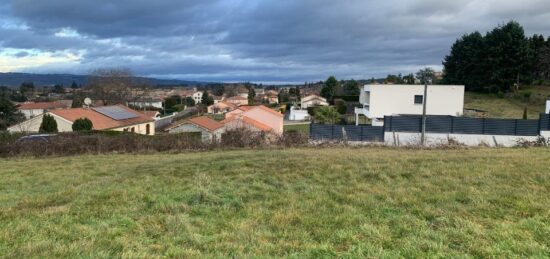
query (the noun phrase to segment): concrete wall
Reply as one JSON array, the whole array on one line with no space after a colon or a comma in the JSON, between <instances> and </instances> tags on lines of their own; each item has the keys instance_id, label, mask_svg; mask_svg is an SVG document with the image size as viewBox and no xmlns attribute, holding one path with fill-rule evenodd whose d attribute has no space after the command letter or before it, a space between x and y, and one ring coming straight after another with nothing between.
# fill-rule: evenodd
<instances>
[{"instance_id":1,"label":"concrete wall","mask_svg":"<svg viewBox=\"0 0 550 259\"><path fill-rule=\"evenodd\" d=\"M273 130L274 133L281 134L283 133L284 118L282 116L278 116L267 111L265 111L260 108L255 108L245 112L243 115L251 118L266 125L270 126Z\"/></svg>"},{"instance_id":2,"label":"concrete wall","mask_svg":"<svg viewBox=\"0 0 550 259\"><path fill-rule=\"evenodd\" d=\"M137 124L135 125L123 127L119 128L111 129L113 131L123 131L132 132L137 134L146 135L155 135L155 125L154 121L149 123ZM147 134L147 125L149 125L149 134Z\"/></svg>"},{"instance_id":3,"label":"concrete wall","mask_svg":"<svg viewBox=\"0 0 550 259\"><path fill-rule=\"evenodd\" d=\"M201 138L203 142L208 143L212 142L214 136L216 140L220 140L223 133L225 129L223 128L217 130L213 132L211 132L203 128L191 123L184 123L175 128L169 130L169 133L187 133L200 132L201 134Z\"/></svg>"},{"instance_id":4,"label":"concrete wall","mask_svg":"<svg viewBox=\"0 0 550 259\"><path fill-rule=\"evenodd\" d=\"M398 114L422 114L423 104L414 104L414 95L424 95L424 85L367 85L364 90L370 88L370 118L384 118L382 117ZM464 86L438 85L428 85L427 112L428 115L442 115L459 116L463 114L464 100ZM363 101L367 101L367 97L363 94Z\"/></svg>"},{"instance_id":5,"label":"concrete wall","mask_svg":"<svg viewBox=\"0 0 550 259\"><path fill-rule=\"evenodd\" d=\"M289 120L294 121L300 121L307 120L311 117L310 116L307 110L291 109L290 111Z\"/></svg>"},{"instance_id":6,"label":"concrete wall","mask_svg":"<svg viewBox=\"0 0 550 259\"><path fill-rule=\"evenodd\" d=\"M20 110L25 116L26 119L29 119L36 116L40 115L44 113L44 109L23 109L21 110Z\"/></svg>"},{"instance_id":7,"label":"concrete wall","mask_svg":"<svg viewBox=\"0 0 550 259\"><path fill-rule=\"evenodd\" d=\"M41 114L23 122L19 124L9 127L8 130L10 132L18 132L35 133L39 132L40 126L42 122L44 114ZM58 132L72 132L72 123L56 115L49 114L53 116L57 124Z\"/></svg>"},{"instance_id":8,"label":"concrete wall","mask_svg":"<svg viewBox=\"0 0 550 259\"><path fill-rule=\"evenodd\" d=\"M448 134L426 133L426 145L431 146L444 145L449 144L449 138L459 143L469 146L487 145L493 147L497 146L510 147L517 146L517 142L521 140L536 141L539 136L517 136L495 135L485 135L463 134ZM421 144L421 133L390 132L385 132L385 144L391 146L413 146ZM550 132L548 132L548 137L550 137Z\"/></svg>"}]
</instances>

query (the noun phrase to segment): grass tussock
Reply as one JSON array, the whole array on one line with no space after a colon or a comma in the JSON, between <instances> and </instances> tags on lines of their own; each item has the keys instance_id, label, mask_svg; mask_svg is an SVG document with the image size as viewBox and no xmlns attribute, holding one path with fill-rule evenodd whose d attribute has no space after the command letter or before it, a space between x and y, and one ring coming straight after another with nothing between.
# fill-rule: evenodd
<instances>
[{"instance_id":1,"label":"grass tussock","mask_svg":"<svg viewBox=\"0 0 550 259\"><path fill-rule=\"evenodd\" d=\"M9 258L50 257L125 257L132 258L179 257L292 257L296 258L341 257L476 257L480 258L547 257L550 253L550 175L550 150L541 148L521 149L427 150L309 148L304 149L230 151L215 151L181 154L145 155L92 155L39 159L2 159L0 164L0 255Z\"/></svg>"}]
</instances>

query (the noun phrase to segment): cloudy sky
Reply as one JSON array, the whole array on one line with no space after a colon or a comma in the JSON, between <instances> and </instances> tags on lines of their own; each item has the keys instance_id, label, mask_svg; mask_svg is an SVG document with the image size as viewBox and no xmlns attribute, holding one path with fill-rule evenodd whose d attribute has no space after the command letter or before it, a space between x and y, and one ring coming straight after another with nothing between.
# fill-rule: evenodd
<instances>
[{"instance_id":1,"label":"cloudy sky","mask_svg":"<svg viewBox=\"0 0 550 259\"><path fill-rule=\"evenodd\" d=\"M550 5L547 0L387 0L381 1L363 0L81 0L0 0L0 72L76 73L85 74L96 68L125 67L139 75L194 80L220 81L287 82L317 81L333 74L340 78L366 78L383 76L389 73L409 73L427 65L441 70L441 61L456 38L465 33L478 30L484 33L493 27L513 19L521 23L528 34L541 33L550 36Z\"/></svg>"}]
</instances>

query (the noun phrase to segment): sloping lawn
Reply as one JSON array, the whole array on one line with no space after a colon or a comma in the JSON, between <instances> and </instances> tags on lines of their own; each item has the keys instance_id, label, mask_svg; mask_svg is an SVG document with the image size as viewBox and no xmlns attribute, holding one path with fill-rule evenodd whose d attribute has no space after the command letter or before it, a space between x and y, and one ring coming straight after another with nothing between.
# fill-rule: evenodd
<instances>
[{"instance_id":1,"label":"sloping lawn","mask_svg":"<svg viewBox=\"0 0 550 259\"><path fill-rule=\"evenodd\" d=\"M418 151L376 148L362 149L324 148L273 150L227 151L181 154L81 156L64 158L0 160L0 257L12 258L77 257L97 258L114 257L139 258L168 257L329 257L387 257L476 258L550 257L550 149L491 149Z\"/></svg>"}]
</instances>

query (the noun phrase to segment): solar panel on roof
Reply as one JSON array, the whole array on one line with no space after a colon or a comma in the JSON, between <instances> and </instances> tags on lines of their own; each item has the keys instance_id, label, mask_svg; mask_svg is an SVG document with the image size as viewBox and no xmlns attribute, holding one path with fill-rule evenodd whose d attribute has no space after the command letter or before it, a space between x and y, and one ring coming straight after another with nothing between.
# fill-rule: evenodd
<instances>
[{"instance_id":1,"label":"solar panel on roof","mask_svg":"<svg viewBox=\"0 0 550 259\"><path fill-rule=\"evenodd\" d=\"M95 111L111 118L115 120L122 120L134 118L139 117L139 116L123 108L116 106L104 106L106 107L101 107L93 108Z\"/></svg>"}]
</instances>

